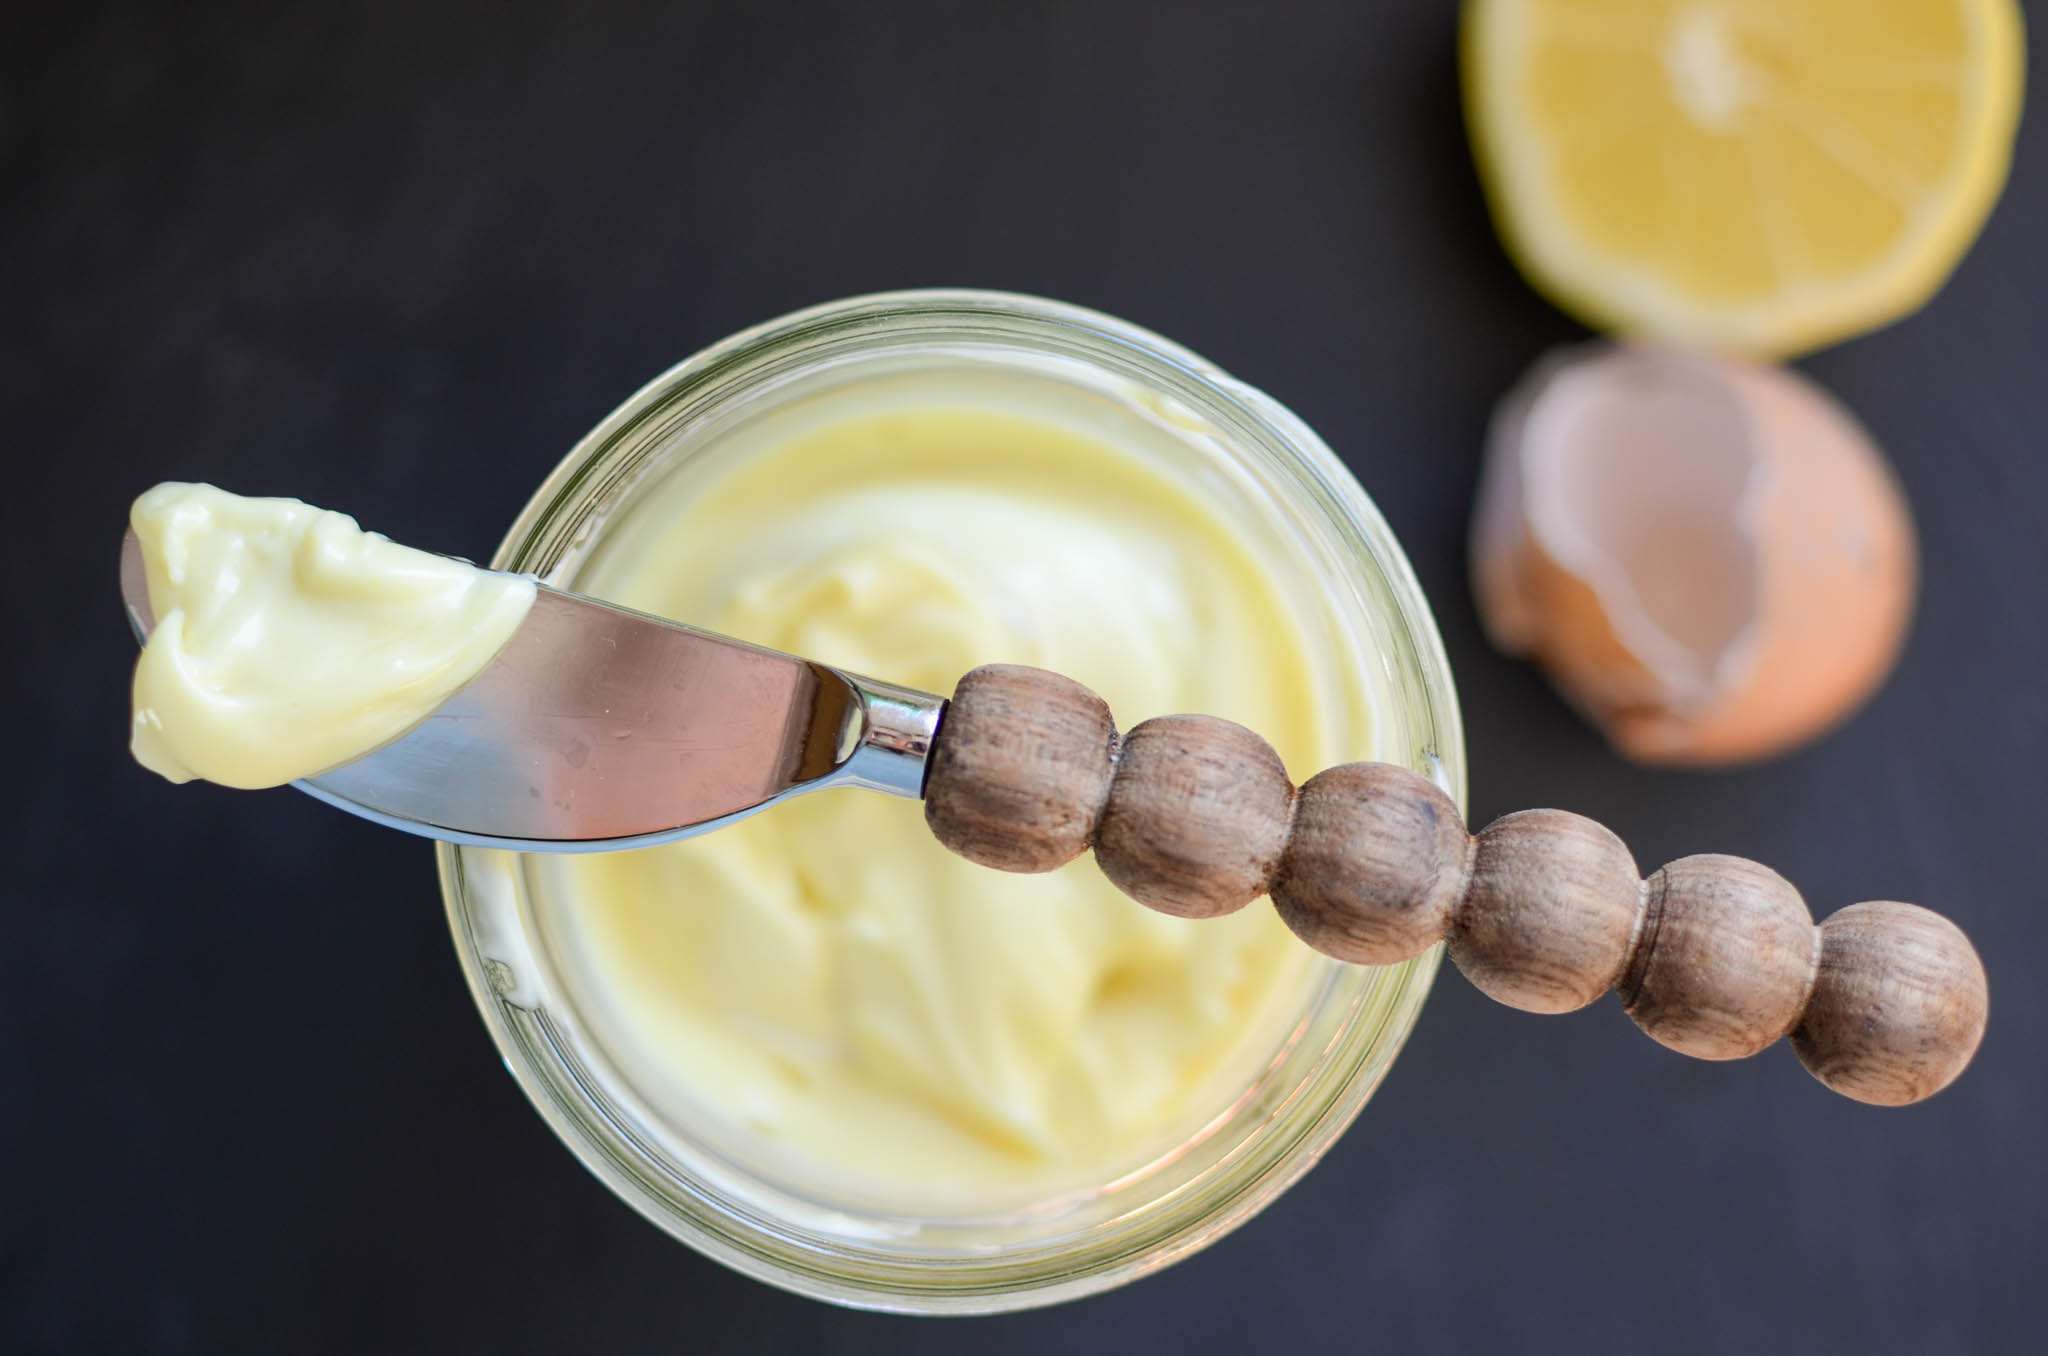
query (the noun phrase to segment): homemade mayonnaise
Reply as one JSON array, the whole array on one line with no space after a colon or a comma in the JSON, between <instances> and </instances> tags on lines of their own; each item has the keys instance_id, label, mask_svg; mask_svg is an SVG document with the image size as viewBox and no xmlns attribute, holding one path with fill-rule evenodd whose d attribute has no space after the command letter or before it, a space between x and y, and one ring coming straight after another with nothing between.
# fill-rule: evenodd
<instances>
[{"instance_id":1,"label":"homemade mayonnaise","mask_svg":"<svg viewBox=\"0 0 2048 1356\"><path fill-rule=\"evenodd\" d=\"M528 858L524 867L542 928L574 988L577 1018L646 1103L817 1197L954 1213L1038 1200L1104 1182L1171 1149L1228 1106L1285 1043L1320 964L1261 900L1232 917L1192 923L1151 912L1118 893L1086 858L1046 876L1006 876L950 855L930 837L917 803L844 789L796 799L706 836L647 850L603 856ZM1174 480L1077 426L1010 410L923 403L825 420L653 489L605 531L573 588L850 670L943 693L975 665L1005 660L1056 669L1100 691L1125 729L1150 715L1188 710L1236 719L1271 739L1296 777L1374 751L1316 673L1302 618L1271 559L1222 509L1233 489Z\"/></svg>"},{"instance_id":2,"label":"homemade mayonnaise","mask_svg":"<svg viewBox=\"0 0 2048 1356\"><path fill-rule=\"evenodd\" d=\"M130 521L142 547L154 625L134 672L131 747L138 762L177 783L199 778L242 789L275 786L351 761L403 733L480 672L517 629L536 596L532 580L484 571L362 531L351 517L286 498L242 498L206 484L161 483L134 502Z\"/></svg>"},{"instance_id":3,"label":"homemade mayonnaise","mask_svg":"<svg viewBox=\"0 0 2048 1356\"><path fill-rule=\"evenodd\" d=\"M1236 1099L1287 1041L1321 965L1261 902L1222 920L1182 921L1137 906L1083 860L1045 876L1006 876L950 855L932 839L915 802L845 789L798 798L699 838L638 852L526 859L532 901L582 1028L659 1114L819 1197L959 1214L1041 1201L1110 1180L1183 1142ZM1137 454L1036 406L925 401L865 408L732 440L737 454L655 487L606 529L574 588L856 672L943 693L973 666L1002 661L1050 667L1098 690L1126 728L1157 713L1195 711L1236 719L1270 738L1296 776L1379 750L1320 670L1277 540L1245 531L1230 485L1171 480ZM164 775L249 787L279 784L352 759L403 732L488 664L531 607L533 583L403 547L292 499L243 499L204 485L166 484L133 509L157 622L135 673L135 756Z\"/></svg>"}]
</instances>

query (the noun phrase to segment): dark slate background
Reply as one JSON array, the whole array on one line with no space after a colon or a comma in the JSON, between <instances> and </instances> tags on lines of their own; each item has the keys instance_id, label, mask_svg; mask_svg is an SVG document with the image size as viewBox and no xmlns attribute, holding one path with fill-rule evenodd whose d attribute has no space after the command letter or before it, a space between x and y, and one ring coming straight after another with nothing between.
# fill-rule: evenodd
<instances>
[{"instance_id":1,"label":"dark slate background","mask_svg":"<svg viewBox=\"0 0 2048 1356\"><path fill-rule=\"evenodd\" d=\"M1486 650L1465 591L1462 540L1488 406L1535 356L1580 332L1517 280L1484 219L1457 111L1451 2L640 5L283 3L28 5L0 23L0 400L4 400L5 708L12 722L0 953L0 1349L25 1352L1266 1350L2039 1351L2048 1308L2042 795L2048 661L2048 381L2042 373L2048 185L2039 118L2022 135L2011 188L1965 267L1924 313L1804 364L1863 416L1896 458L1925 534L1925 595L1904 664L1883 695L1840 735L1770 767L1712 776L1645 772L1620 763L1525 669ZM1825 1094L1782 1046L1737 1067L1684 1061L1638 1035L1615 1004L1541 1021L1491 1004L1448 973L1378 1101L1305 1184L1218 1248L1124 1291L1030 1316L939 1323L846 1313L744 1281L669 1241L614 1200L556 1144L500 1068L457 975L425 847L288 794L169 788L123 754L129 641L114 603L114 542L128 499L159 477L197 478L339 506L406 541L482 557L560 453L645 377L731 330L823 298L921 283L1010 287L1095 305L1176 337L1293 405L1339 449L1393 522L1437 608L1469 718L1474 817L1548 803L1603 817L1651 864L1695 850L1744 852L1785 870L1822 914L1861 897L1925 900L1973 932L1993 976L1993 1026L1974 1070L1928 1106L1879 1112Z\"/></svg>"}]
</instances>

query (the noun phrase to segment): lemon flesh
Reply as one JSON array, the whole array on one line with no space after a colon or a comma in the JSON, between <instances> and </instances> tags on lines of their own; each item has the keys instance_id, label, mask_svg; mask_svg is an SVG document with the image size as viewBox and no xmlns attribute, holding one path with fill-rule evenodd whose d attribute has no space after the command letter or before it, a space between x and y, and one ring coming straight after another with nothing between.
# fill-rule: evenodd
<instances>
[{"instance_id":1,"label":"lemon flesh","mask_svg":"<svg viewBox=\"0 0 2048 1356\"><path fill-rule=\"evenodd\" d=\"M1871 329L1918 307L1943 283L1981 227L2006 178L2022 89L2023 26L2014 0L1467 0L1463 23L1463 73L1468 121L1489 199L1507 247L1534 284L1584 321L1632 335L1689 342L1763 355L1793 354Z\"/></svg>"}]
</instances>

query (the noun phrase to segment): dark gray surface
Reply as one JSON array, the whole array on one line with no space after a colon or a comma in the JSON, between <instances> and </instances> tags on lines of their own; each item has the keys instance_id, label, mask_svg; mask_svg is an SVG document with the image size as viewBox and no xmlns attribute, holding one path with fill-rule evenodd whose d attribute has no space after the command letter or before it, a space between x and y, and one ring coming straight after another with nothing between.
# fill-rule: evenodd
<instances>
[{"instance_id":1,"label":"dark gray surface","mask_svg":"<svg viewBox=\"0 0 2048 1356\"><path fill-rule=\"evenodd\" d=\"M1577 331L1516 280L1483 218L1457 115L1450 3L778 6L37 4L0 21L0 395L6 406L5 706L18 732L0 889L0 1347L10 1351L1251 1350L2039 1351L2048 1308L2042 796L2048 661L2048 382L2042 375L2048 183L2036 119L2003 204L1957 278L1922 315L1808 362L1895 454L1925 535L1925 600L1899 675L1852 727L1798 757L1737 775L1661 775L1620 764L1527 671L1484 648L1465 591L1461 542L1486 410L1529 360ZM1869 1111L1822 1092L1783 1047L1735 1067L1686 1062L1639 1036L1614 1004L1541 1020L1491 1005L1448 972L1378 1100L1305 1184L1223 1245L1123 1292L1027 1317L943 1324L843 1313L746 1282L670 1242L614 1200L558 1147L496 1063L451 958L426 848L287 794L168 788L129 766L123 750L128 639L114 602L114 547L127 500L159 477L197 478L339 506L406 541L481 556L566 446L647 376L731 330L806 303L880 287L957 283L1029 290L1112 310L1189 344L1294 406L1348 459L1407 545L1439 615L1468 711L1475 817L1547 803L1602 816L1651 864L1693 850L1745 852L1786 871L1821 913L1866 896L1924 900L1973 931L1993 976L1992 1029L1975 1069L1924 1108Z\"/></svg>"}]
</instances>

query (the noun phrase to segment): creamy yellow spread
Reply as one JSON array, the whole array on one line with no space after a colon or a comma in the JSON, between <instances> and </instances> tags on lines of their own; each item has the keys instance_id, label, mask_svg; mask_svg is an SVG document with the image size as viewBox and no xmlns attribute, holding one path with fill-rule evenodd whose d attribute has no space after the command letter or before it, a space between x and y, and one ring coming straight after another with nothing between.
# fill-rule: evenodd
<instances>
[{"instance_id":1,"label":"creamy yellow spread","mask_svg":"<svg viewBox=\"0 0 2048 1356\"><path fill-rule=\"evenodd\" d=\"M832 791L800 798L701 838L640 852L527 859L536 915L574 993L574 1017L660 1113L824 1196L970 1211L1098 1184L1183 1141L1230 1104L1288 1039L1322 965L1260 902L1229 918L1191 923L1147 911L1115 891L1086 858L1047 876L1005 876L949 855L931 839L916 803L863 791ZM1271 738L1297 778L1332 762L1377 755L1368 699L1331 681L1301 604L1307 570L1272 533L1246 530L1241 486L1161 472L1130 446L1026 402L948 403L928 396L733 440L733 454L655 488L608 531L574 584L583 591L855 671L944 693L972 666L1002 660L1054 668L1101 691L1126 727L1151 715L1190 710L1234 718ZM533 584L404 547L292 499L243 499L205 485L162 484L132 511L157 621L134 676L135 756L170 779L273 786L348 761L400 734L486 666L531 607Z\"/></svg>"},{"instance_id":2,"label":"creamy yellow spread","mask_svg":"<svg viewBox=\"0 0 2048 1356\"><path fill-rule=\"evenodd\" d=\"M579 979L578 1014L647 1101L826 1194L967 1209L1101 1182L1180 1142L1237 1097L1288 1036L1321 964L1283 928L1264 899L1231 918L1190 923L1147 911L1113 889L1086 858L1047 876L1004 876L948 854L931 839L917 803L861 792L831 790L691 841L625 854L526 861L545 930ZM652 492L608 532L575 588L835 665L943 693L974 665L1000 660L1054 668L1102 692L1125 728L1148 716L1186 710L1230 717L1267 735L1298 779L1329 763L1378 753L1315 670L1298 601L1304 569L1252 544L1224 507L1235 491L1168 476L1086 430L1008 410L914 404L824 422Z\"/></svg>"},{"instance_id":3,"label":"creamy yellow spread","mask_svg":"<svg viewBox=\"0 0 2048 1356\"><path fill-rule=\"evenodd\" d=\"M130 522L142 545L154 625L134 672L131 748L139 762L176 783L199 778L239 788L274 787L349 761L403 733L484 668L522 622L535 597L532 580L484 571L362 531L351 517L285 498L243 498L205 484L159 484L135 501Z\"/></svg>"}]
</instances>

